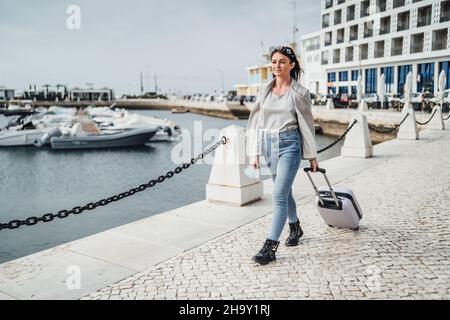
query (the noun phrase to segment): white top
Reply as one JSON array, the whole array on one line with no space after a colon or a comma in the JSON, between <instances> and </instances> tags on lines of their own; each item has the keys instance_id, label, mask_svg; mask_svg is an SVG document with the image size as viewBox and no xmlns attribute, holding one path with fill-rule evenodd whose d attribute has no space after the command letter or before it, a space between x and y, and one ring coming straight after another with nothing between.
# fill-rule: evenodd
<instances>
[{"instance_id":1,"label":"white top","mask_svg":"<svg viewBox=\"0 0 450 320\"><path fill-rule=\"evenodd\" d=\"M270 92L264 102L262 106L262 119L261 128L265 129L269 131L282 131L286 127L290 125L296 125L297 123L295 108L292 95L292 89L290 88L287 92L280 96L278 96L271 91Z\"/></svg>"}]
</instances>

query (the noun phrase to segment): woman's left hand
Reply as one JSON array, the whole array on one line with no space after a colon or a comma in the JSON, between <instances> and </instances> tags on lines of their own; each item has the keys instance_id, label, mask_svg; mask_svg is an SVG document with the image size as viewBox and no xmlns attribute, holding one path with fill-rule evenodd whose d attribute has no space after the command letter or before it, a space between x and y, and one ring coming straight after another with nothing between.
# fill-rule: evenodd
<instances>
[{"instance_id":1,"label":"woman's left hand","mask_svg":"<svg viewBox=\"0 0 450 320\"><path fill-rule=\"evenodd\" d=\"M317 170L319 167L319 165L316 159L312 159L308 161L310 161L310 167L314 173L318 171Z\"/></svg>"}]
</instances>

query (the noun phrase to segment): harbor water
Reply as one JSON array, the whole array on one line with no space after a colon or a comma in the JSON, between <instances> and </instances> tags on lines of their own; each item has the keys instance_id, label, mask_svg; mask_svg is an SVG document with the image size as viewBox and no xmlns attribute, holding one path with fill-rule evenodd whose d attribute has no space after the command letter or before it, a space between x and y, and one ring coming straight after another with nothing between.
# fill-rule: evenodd
<instances>
[{"instance_id":1,"label":"harbor water","mask_svg":"<svg viewBox=\"0 0 450 320\"><path fill-rule=\"evenodd\" d=\"M181 164L173 162L172 148L180 142L172 142L151 142L141 147L121 149L87 150L54 150L50 148L24 147L0 148L0 222L4 223L16 219L23 219L84 205L124 192L156 178ZM65 219L57 219L49 223L39 223L34 226L0 231L0 263L8 261L125 224L205 199L205 186L208 181L211 166L205 163L192 166L165 182L126 198L78 215L72 215ZM188 113L182 114L173 114L168 111L140 110L134 112L173 120L192 135L202 135L206 130L213 129L219 130L232 124L246 127L247 120L227 120ZM319 161L338 156L342 142L319 155ZM319 149L335 141L335 137L316 135ZM203 141L203 149L216 141L216 138ZM308 162L303 160L301 167L308 166Z\"/></svg>"}]
</instances>

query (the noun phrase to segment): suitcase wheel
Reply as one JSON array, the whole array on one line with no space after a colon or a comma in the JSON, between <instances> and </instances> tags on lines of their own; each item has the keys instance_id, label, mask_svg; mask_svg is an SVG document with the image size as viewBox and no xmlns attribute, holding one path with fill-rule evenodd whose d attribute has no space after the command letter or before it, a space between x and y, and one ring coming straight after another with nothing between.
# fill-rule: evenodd
<instances>
[{"instance_id":1,"label":"suitcase wheel","mask_svg":"<svg viewBox=\"0 0 450 320\"><path fill-rule=\"evenodd\" d=\"M331 225L327 225L330 226L328 227L335 228L335 227Z\"/></svg>"},{"instance_id":2,"label":"suitcase wheel","mask_svg":"<svg viewBox=\"0 0 450 320\"><path fill-rule=\"evenodd\" d=\"M351 230L357 231L361 228L359 226L356 228L355 228Z\"/></svg>"}]
</instances>

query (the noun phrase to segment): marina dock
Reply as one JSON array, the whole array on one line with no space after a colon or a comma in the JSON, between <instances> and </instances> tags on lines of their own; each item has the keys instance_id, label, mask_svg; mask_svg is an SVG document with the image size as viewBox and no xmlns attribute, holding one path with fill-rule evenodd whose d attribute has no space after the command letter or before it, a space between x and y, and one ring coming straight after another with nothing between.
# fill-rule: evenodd
<instances>
[{"instance_id":1,"label":"marina dock","mask_svg":"<svg viewBox=\"0 0 450 320\"><path fill-rule=\"evenodd\" d=\"M299 170L293 189L299 215L305 233L298 247L288 248L280 245L276 262L263 267L254 264L250 259L264 242L272 211L271 200L273 185L271 180L264 180L264 196L261 200L242 207L210 202L205 200L119 227L0 265L0 297L4 299L307 299L374 299L381 298L450 299L450 272L449 239L450 213L447 209L450 180L450 163L444 160L450 156L450 130L421 130L419 140L391 140L374 146L374 157L365 159L338 157L322 162L321 167L326 168L332 184L346 186L353 189L363 210L363 216L359 232L330 228L324 224L312 202L313 190L303 171ZM81 271L81 286L75 289L68 286L74 268ZM283 242L287 235L286 227L281 238Z\"/></svg>"}]
</instances>

